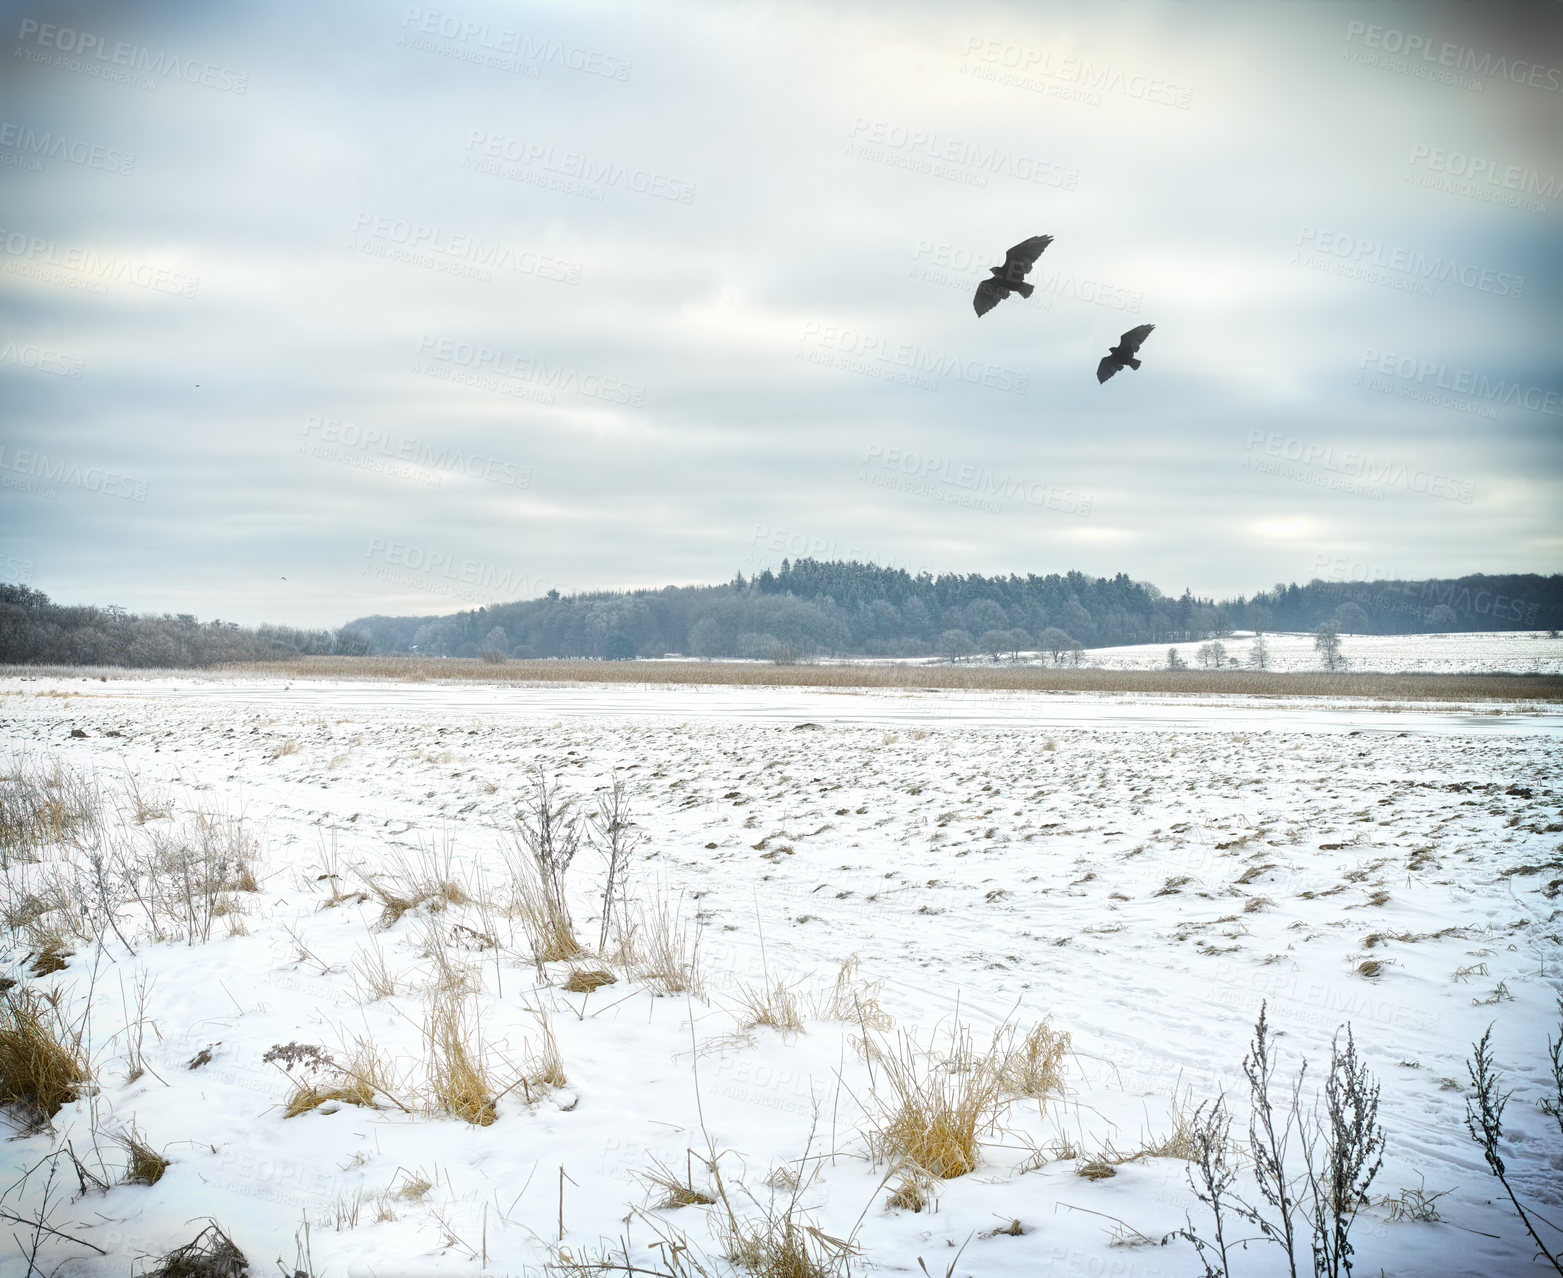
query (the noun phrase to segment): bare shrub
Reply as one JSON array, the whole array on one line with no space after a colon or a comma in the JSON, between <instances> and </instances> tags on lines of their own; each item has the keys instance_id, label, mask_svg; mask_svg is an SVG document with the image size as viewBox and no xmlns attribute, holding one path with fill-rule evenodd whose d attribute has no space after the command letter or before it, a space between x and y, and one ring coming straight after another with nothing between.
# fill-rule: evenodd
<instances>
[{"instance_id":1,"label":"bare shrub","mask_svg":"<svg viewBox=\"0 0 1563 1278\"><path fill-rule=\"evenodd\" d=\"M1353 1249L1348 1235L1360 1208L1367 1200L1368 1188L1381 1167L1385 1136L1377 1120L1379 1087L1358 1057L1349 1024L1343 1049L1338 1032L1332 1043L1331 1063L1324 1090L1325 1113L1321 1131L1309 1134L1308 1147L1314 1266L1316 1273L1331 1278L1350 1274ZM1313 1155L1318 1137L1323 1141L1322 1160L1316 1160Z\"/></svg>"},{"instance_id":2,"label":"bare shrub","mask_svg":"<svg viewBox=\"0 0 1563 1278\"><path fill-rule=\"evenodd\" d=\"M596 809L590 820L594 839L605 863L605 877L602 898L603 906L598 948L599 954L606 953L612 925L616 919L621 940L628 929L628 881L631 858L638 839L624 781L618 773L614 772L608 792L597 796Z\"/></svg>"},{"instance_id":3,"label":"bare shrub","mask_svg":"<svg viewBox=\"0 0 1563 1278\"><path fill-rule=\"evenodd\" d=\"M519 914L537 964L573 959L586 952L577 938L565 891L565 876L580 847L583 833L582 822L573 800L559 794L557 786L539 766L533 776L531 792L523 803L523 811L504 856L511 875L515 911Z\"/></svg>"},{"instance_id":4,"label":"bare shrub","mask_svg":"<svg viewBox=\"0 0 1563 1278\"><path fill-rule=\"evenodd\" d=\"M1475 1095L1466 1102L1466 1125L1471 1138L1481 1149L1489 1171L1499 1182L1539 1252L1559 1273L1563 1273L1563 1263L1543 1242L1532 1221L1533 1212L1523 1206L1509 1183L1506 1165L1499 1149L1503 1134L1503 1114L1512 1093L1500 1091L1501 1077L1494 1068L1490 1043L1492 1030L1490 1026L1473 1048L1475 1054L1466 1064ZM1563 1067L1559 1061L1560 1051L1549 1039L1554 1069L1554 1079L1563 1095ZM1559 1125L1563 1128L1563 1117L1558 1117ZM1558 1042L1563 1043L1563 1031Z\"/></svg>"}]
</instances>

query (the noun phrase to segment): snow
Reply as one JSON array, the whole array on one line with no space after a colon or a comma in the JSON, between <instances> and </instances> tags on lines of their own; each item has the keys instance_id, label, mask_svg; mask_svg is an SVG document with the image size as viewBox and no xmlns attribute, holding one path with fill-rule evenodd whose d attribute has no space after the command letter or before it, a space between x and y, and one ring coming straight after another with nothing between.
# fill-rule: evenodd
<instances>
[{"instance_id":1,"label":"snow","mask_svg":"<svg viewBox=\"0 0 1563 1278\"><path fill-rule=\"evenodd\" d=\"M1341 650L1350 671L1385 673L1476 673L1563 674L1563 640L1548 637L1545 632L1467 632L1408 635L1341 635ZM1165 669L1168 647L1178 647L1180 657L1192 669L1200 668L1198 641L1178 644L1145 644L1089 649L1083 663L1107 669ZM1280 672L1317 671L1323 667L1311 633L1266 633L1267 669ZM1247 666L1254 638L1250 632L1241 632L1221 640L1228 656Z\"/></svg>"},{"instance_id":2,"label":"snow","mask_svg":"<svg viewBox=\"0 0 1563 1278\"><path fill-rule=\"evenodd\" d=\"M1054 1145L1130 1150L1169 1130L1176 1097L1197 1103L1223 1091L1246 1127L1242 1057L1264 999L1287 1072L1307 1058L1309 1094L1345 1021L1381 1086L1386 1161L1352 1236L1359 1273L1500 1275L1542 1272L1464 1129L1464 1059L1489 1023L1511 1100L1505 1153L1520 1189L1546 1213L1563 1206L1558 1126L1538 1110L1558 983L1559 769L1563 706L1442 705L1423 708L1332 700L706 687L412 685L194 678L99 681L8 679L0 693L5 752L93 774L113 807L129 776L174 800L171 817L123 821L129 839L177 828L199 810L242 818L262 850L242 934L198 944L106 941L92 988L98 1095L64 1107L48 1132L9 1140L3 1159L20 1173L68 1137L78 1152L132 1120L173 1161L162 1182L64 1199L51 1224L110 1252L106 1258L60 1243L42 1253L66 1275L124 1274L131 1260L189 1241L207 1215L228 1229L259 1273L293 1260L304 1215L317 1274L518 1274L560 1245L578 1252L625 1237L646 1264L654 1217L715 1253L708 1208L653 1211L636 1173L714 1150L736 1206L755 1215L774 1167L804 1167L803 1207L827 1234L854 1239L881 1272L942 1274L963 1244L956 1275L1185 1275L1200 1268L1189 1244L1113 1246L1116 1219L1154 1240L1202 1215L1179 1160L1147 1157L1091 1182ZM352 1106L283 1118L289 1082L261 1058L272 1045L372 1039L410 1078L420 1077L429 929L485 928L476 906L422 907L385 927L375 902L327 904L333 881L348 893L391 857L448 845L475 894L502 897L503 845L537 763L587 797L618 767L631 785L642 844L634 874L640 897L662 893L700 923L705 997L660 997L628 978L586 996L562 992L563 965L537 979L520 929L498 917L502 951L472 950L483 1037L517 1066L542 1045L541 1015L556 1036L568 1084L501 1098L494 1124ZM804 1035L736 1034L737 983L783 978L817 994L852 954L897 1025L927 1044L959 1018L977 1035L1046 1018L1072 1036L1067 1095L1007 1106L973 1173L939 1185L936 1212L891 1210L862 1133L876 1078L850 1042L862 1028L810 1016ZM150 982L147 1075L126 1083L123 995L143 970ZM353 963L377 944L405 985L394 998L359 1002ZM1420 1185L1442 1191L1442 1223L1393 1222L1378 1198ZM571 872L579 932L595 939L599 862L584 852ZM85 1000L95 952L80 944L65 970L26 982ZM1281 1252L1260 1242L1240 1254L1243 1274L1285 1273ZM12 897L58 860L7 870ZM22 978L27 945L15 942L4 971ZM395 1193L414 1174L431 1183L419 1200ZM1385 964L1376 979L1355 974L1369 956Z\"/></svg>"}]
</instances>

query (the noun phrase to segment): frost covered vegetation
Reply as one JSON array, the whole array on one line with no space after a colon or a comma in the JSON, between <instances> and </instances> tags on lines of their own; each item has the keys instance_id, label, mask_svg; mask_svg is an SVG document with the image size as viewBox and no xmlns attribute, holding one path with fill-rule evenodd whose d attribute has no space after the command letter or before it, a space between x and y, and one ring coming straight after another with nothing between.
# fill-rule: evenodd
<instances>
[{"instance_id":1,"label":"frost covered vegetation","mask_svg":"<svg viewBox=\"0 0 1563 1278\"><path fill-rule=\"evenodd\" d=\"M193 615L136 616L116 607L62 607L28 586L0 583L0 664L195 667L249 661L281 662L322 655L418 655L422 657L630 659L682 653L698 657L760 659L788 663L819 656L962 657L1045 651L1057 662L1066 655L1109 645L1191 643L1223 638L1236 630L1309 632L1326 623L1351 636L1556 629L1563 625L1563 575L1472 576L1453 580L1283 583L1256 595L1221 601L1169 595L1120 573L1111 579L1078 573L998 577L918 574L864 564L800 560L719 586L593 592L504 603L441 617L366 617L335 630L198 621Z\"/></svg>"},{"instance_id":2,"label":"frost covered vegetation","mask_svg":"<svg viewBox=\"0 0 1563 1278\"><path fill-rule=\"evenodd\" d=\"M1391 634L1563 627L1563 576L1518 575L1421 581L1327 582L1285 585L1224 601L1170 595L1121 573L1110 579L1074 572L1044 575L918 574L854 562L822 562L805 558L718 586L559 595L437 617L365 617L349 624L384 654L477 657L485 652L518 657L652 658L673 651L700 657L788 660L810 655L948 656L1145 643L1194 643L1238 629L1308 631L1330 621L1344 633Z\"/></svg>"},{"instance_id":3,"label":"frost covered vegetation","mask_svg":"<svg viewBox=\"0 0 1563 1278\"><path fill-rule=\"evenodd\" d=\"M362 655L372 650L367 640L346 630L309 630L283 626L244 627L218 620L202 622L190 614L154 616L129 614L123 608L58 605L42 592L24 585L0 582L0 664L52 664L118 666L137 668L199 667L238 661L284 661L300 656L325 654Z\"/></svg>"},{"instance_id":4,"label":"frost covered vegetation","mask_svg":"<svg viewBox=\"0 0 1563 1278\"><path fill-rule=\"evenodd\" d=\"M1558 1216L1563 1064L1558 1005L1563 839L1557 732L1535 716L1400 716L1386 733L1337 730L1303 712L1264 731L1140 722L1130 727L847 727L772 721L680 722L591 713L500 717L392 705L267 703L267 684L221 684L197 702L94 681L32 680L5 687L0 802L5 991L0 996L0 1097L12 1129L0 1219L41 1273L216 1272L247 1257L252 1272L509 1273L697 1275L998 1274L1526 1273Z\"/></svg>"}]
</instances>

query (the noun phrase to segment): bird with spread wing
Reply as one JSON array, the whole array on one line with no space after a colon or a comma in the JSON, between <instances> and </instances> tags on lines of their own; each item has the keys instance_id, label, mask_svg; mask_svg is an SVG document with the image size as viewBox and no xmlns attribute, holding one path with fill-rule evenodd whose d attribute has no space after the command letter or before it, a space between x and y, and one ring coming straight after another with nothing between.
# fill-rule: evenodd
<instances>
[{"instance_id":1,"label":"bird with spread wing","mask_svg":"<svg viewBox=\"0 0 1563 1278\"><path fill-rule=\"evenodd\" d=\"M1014 291L1029 299L1035 287L1023 280L1053 239L1052 235L1039 235L1027 239L1009 249L1003 265L990 268L991 278L983 280L977 287L973 304L977 315L981 317Z\"/></svg>"},{"instance_id":2,"label":"bird with spread wing","mask_svg":"<svg viewBox=\"0 0 1563 1278\"><path fill-rule=\"evenodd\" d=\"M1118 346L1112 347L1099 363L1097 373L1099 383L1104 383L1124 367L1139 370L1141 362L1136 356L1140 347L1156 326L1152 324L1145 324L1123 333Z\"/></svg>"}]
</instances>

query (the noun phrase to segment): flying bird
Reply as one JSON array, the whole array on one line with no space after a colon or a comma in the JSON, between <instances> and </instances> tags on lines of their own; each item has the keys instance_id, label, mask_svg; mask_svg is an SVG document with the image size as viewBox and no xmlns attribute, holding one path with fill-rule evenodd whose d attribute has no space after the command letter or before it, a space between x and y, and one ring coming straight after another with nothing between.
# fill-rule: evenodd
<instances>
[{"instance_id":1,"label":"flying bird","mask_svg":"<svg viewBox=\"0 0 1563 1278\"><path fill-rule=\"evenodd\" d=\"M973 304L977 315L981 317L1014 291L1029 299L1035 288L1023 279L1054 238L1050 235L1033 236L1009 249L1003 266L990 267L991 278L983 280L977 287Z\"/></svg>"},{"instance_id":2,"label":"flying bird","mask_svg":"<svg viewBox=\"0 0 1563 1278\"><path fill-rule=\"evenodd\" d=\"M1099 363L1097 373L1099 383L1104 383L1123 367L1139 370L1142 361L1135 357L1141 345L1156 326L1147 323L1122 334L1119 345L1111 348L1108 354Z\"/></svg>"}]
</instances>

